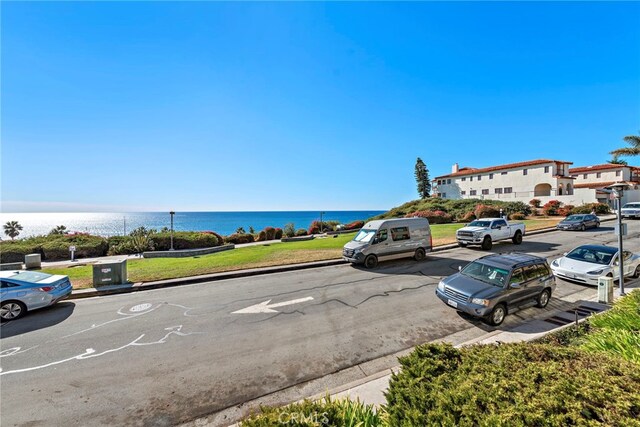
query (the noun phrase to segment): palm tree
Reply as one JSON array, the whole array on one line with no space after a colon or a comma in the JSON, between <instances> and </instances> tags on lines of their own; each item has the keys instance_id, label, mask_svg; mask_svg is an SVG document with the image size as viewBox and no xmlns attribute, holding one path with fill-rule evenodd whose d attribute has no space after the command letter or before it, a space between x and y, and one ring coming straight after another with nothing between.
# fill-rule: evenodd
<instances>
[{"instance_id":1,"label":"palm tree","mask_svg":"<svg viewBox=\"0 0 640 427\"><path fill-rule=\"evenodd\" d=\"M3 227L4 229L4 233L12 239L12 240L20 234L20 231L24 228L16 221L8 221Z\"/></svg>"},{"instance_id":2,"label":"palm tree","mask_svg":"<svg viewBox=\"0 0 640 427\"><path fill-rule=\"evenodd\" d=\"M624 166L628 165L627 161L619 159L619 155L615 154L617 155L613 155L611 160L610 160L607 162L611 164L626 165Z\"/></svg>"},{"instance_id":3,"label":"palm tree","mask_svg":"<svg viewBox=\"0 0 640 427\"><path fill-rule=\"evenodd\" d=\"M59 225L52 229L49 234L52 235L62 235L67 234L67 230L66 226L63 225Z\"/></svg>"},{"instance_id":4,"label":"palm tree","mask_svg":"<svg viewBox=\"0 0 640 427\"><path fill-rule=\"evenodd\" d=\"M640 136L634 135L624 136L623 140L628 143L630 147L621 148L614 150L609 153L615 156L636 156L640 155Z\"/></svg>"}]
</instances>

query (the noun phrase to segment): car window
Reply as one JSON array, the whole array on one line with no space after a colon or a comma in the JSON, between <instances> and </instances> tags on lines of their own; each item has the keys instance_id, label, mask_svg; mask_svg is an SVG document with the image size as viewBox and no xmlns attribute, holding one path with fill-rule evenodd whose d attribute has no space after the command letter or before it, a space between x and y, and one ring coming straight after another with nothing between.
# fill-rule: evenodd
<instances>
[{"instance_id":1,"label":"car window","mask_svg":"<svg viewBox=\"0 0 640 427\"><path fill-rule=\"evenodd\" d=\"M545 278L543 277L547 277L551 274L548 268L545 264L538 264L536 267L538 271L538 277Z\"/></svg>"},{"instance_id":2,"label":"car window","mask_svg":"<svg viewBox=\"0 0 640 427\"><path fill-rule=\"evenodd\" d=\"M498 222L497 220L495 224L499 226L505 226L507 225L506 221L502 220L499 220Z\"/></svg>"},{"instance_id":3,"label":"car window","mask_svg":"<svg viewBox=\"0 0 640 427\"><path fill-rule=\"evenodd\" d=\"M0 288L9 288L19 286L19 285L2 280L1 282L0 280Z\"/></svg>"},{"instance_id":4,"label":"car window","mask_svg":"<svg viewBox=\"0 0 640 427\"><path fill-rule=\"evenodd\" d=\"M522 283L524 281L522 273L523 273L521 268L514 270L509 281L509 285L518 284Z\"/></svg>"},{"instance_id":5,"label":"car window","mask_svg":"<svg viewBox=\"0 0 640 427\"><path fill-rule=\"evenodd\" d=\"M377 237L378 242L382 242L387 240L388 236L388 231L385 229L383 229L378 232Z\"/></svg>"},{"instance_id":6,"label":"car window","mask_svg":"<svg viewBox=\"0 0 640 427\"><path fill-rule=\"evenodd\" d=\"M535 265L531 265L531 266L524 267L523 270L524 280L527 281L533 280L538 278L538 270L536 266Z\"/></svg>"},{"instance_id":7,"label":"car window","mask_svg":"<svg viewBox=\"0 0 640 427\"><path fill-rule=\"evenodd\" d=\"M406 240L410 239L409 231L408 227L398 227L396 228L392 228L391 231L392 240L397 241Z\"/></svg>"}]
</instances>

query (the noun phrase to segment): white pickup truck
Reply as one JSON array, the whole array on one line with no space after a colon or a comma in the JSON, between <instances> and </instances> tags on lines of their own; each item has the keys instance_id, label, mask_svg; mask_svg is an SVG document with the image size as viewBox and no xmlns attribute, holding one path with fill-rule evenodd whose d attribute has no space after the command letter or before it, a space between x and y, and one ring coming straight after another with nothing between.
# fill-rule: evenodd
<instances>
[{"instance_id":1,"label":"white pickup truck","mask_svg":"<svg viewBox=\"0 0 640 427\"><path fill-rule=\"evenodd\" d=\"M464 247L468 245L481 245L483 250L491 250L493 242L502 240L511 239L514 244L520 244L525 233L525 225L522 223L517 223L509 224L504 218L485 218L475 220L461 229L457 230L456 237L459 246Z\"/></svg>"}]
</instances>

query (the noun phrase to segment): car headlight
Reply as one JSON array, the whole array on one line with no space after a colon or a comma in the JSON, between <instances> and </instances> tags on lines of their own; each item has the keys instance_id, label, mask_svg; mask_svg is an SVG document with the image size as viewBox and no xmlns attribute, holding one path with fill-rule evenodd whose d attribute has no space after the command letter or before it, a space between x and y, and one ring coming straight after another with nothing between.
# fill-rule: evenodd
<instances>
[{"instance_id":1,"label":"car headlight","mask_svg":"<svg viewBox=\"0 0 640 427\"><path fill-rule=\"evenodd\" d=\"M486 299L474 298L470 301L474 304L485 306L487 306L490 304L490 300Z\"/></svg>"},{"instance_id":2,"label":"car headlight","mask_svg":"<svg viewBox=\"0 0 640 427\"><path fill-rule=\"evenodd\" d=\"M445 285L444 282L440 281L437 286L438 290L442 291L443 293L445 289Z\"/></svg>"},{"instance_id":3,"label":"car headlight","mask_svg":"<svg viewBox=\"0 0 640 427\"><path fill-rule=\"evenodd\" d=\"M474 232L473 234L476 238L481 236L483 234L480 232Z\"/></svg>"},{"instance_id":4,"label":"car headlight","mask_svg":"<svg viewBox=\"0 0 640 427\"><path fill-rule=\"evenodd\" d=\"M551 264L552 266L559 267L559 259L555 259Z\"/></svg>"},{"instance_id":5,"label":"car headlight","mask_svg":"<svg viewBox=\"0 0 640 427\"><path fill-rule=\"evenodd\" d=\"M604 269L598 269L600 270L596 270L587 272L587 274L592 275L598 275L603 273Z\"/></svg>"}]
</instances>

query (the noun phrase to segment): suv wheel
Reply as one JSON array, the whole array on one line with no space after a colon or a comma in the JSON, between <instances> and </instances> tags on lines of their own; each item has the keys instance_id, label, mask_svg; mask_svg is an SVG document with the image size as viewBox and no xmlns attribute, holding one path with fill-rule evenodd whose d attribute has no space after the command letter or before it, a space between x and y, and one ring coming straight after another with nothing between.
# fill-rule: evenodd
<instances>
[{"instance_id":1,"label":"suv wheel","mask_svg":"<svg viewBox=\"0 0 640 427\"><path fill-rule=\"evenodd\" d=\"M537 297L536 302L537 302L536 306L540 308L542 308L546 307L549 301L551 296L551 291L548 289L546 289L541 292L541 294Z\"/></svg>"},{"instance_id":2,"label":"suv wheel","mask_svg":"<svg viewBox=\"0 0 640 427\"><path fill-rule=\"evenodd\" d=\"M377 258L375 255L369 255L365 258L364 262L364 266L369 269L372 269L376 267L378 263L378 259Z\"/></svg>"},{"instance_id":3,"label":"suv wheel","mask_svg":"<svg viewBox=\"0 0 640 427\"><path fill-rule=\"evenodd\" d=\"M493 326L499 326L504 320L507 314L506 308L504 304L498 304L491 313L488 317L488 323Z\"/></svg>"},{"instance_id":4,"label":"suv wheel","mask_svg":"<svg viewBox=\"0 0 640 427\"><path fill-rule=\"evenodd\" d=\"M482 243L481 248L484 250L490 250L492 247L492 240L490 236L485 236L485 237Z\"/></svg>"}]
</instances>

